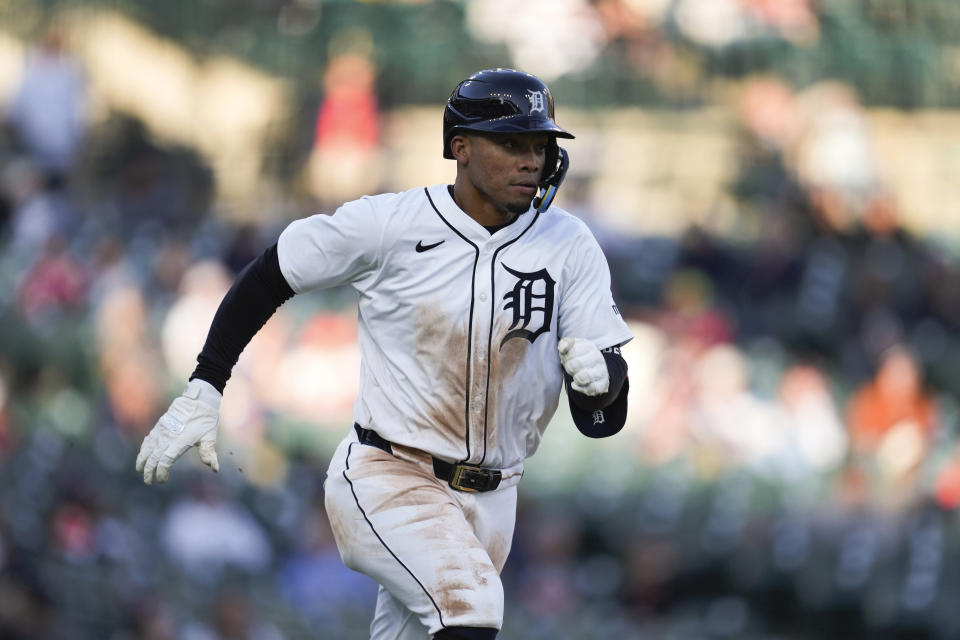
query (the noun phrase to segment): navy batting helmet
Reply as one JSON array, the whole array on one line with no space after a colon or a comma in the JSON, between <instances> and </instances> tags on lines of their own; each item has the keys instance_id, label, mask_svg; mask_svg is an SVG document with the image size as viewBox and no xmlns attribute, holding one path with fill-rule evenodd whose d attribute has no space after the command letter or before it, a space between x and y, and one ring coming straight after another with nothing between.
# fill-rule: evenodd
<instances>
[{"instance_id":1,"label":"navy batting helmet","mask_svg":"<svg viewBox=\"0 0 960 640\"><path fill-rule=\"evenodd\" d=\"M443 138L444 146L443 157L453 159L450 144L452 138L460 132L513 133L543 132L551 135L546 155L544 169L540 182L541 192L533 204L541 211L547 210L564 176L569 162L567 152L557 145L556 138L575 138L572 134L558 126L554 120L554 104L552 95L545 83L533 75L512 69L497 68L479 71L458 84L448 99L444 113Z\"/></svg>"}]
</instances>

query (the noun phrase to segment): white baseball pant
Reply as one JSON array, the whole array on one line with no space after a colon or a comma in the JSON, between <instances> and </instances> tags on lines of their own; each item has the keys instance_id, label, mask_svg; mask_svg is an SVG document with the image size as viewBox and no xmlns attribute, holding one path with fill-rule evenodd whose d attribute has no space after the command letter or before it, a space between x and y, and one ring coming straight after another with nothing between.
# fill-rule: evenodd
<instances>
[{"instance_id":1,"label":"white baseball pant","mask_svg":"<svg viewBox=\"0 0 960 640\"><path fill-rule=\"evenodd\" d=\"M458 492L434 475L430 456L418 450L393 446L393 454L359 442L352 429L332 457L325 483L325 506L344 565L370 576L381 585L371 631L371 640L424 640L445 627L459 626L501 628L503 616L503 590L499 575L510 549L515 521L517 493L515 481L485 493Z\"/></svg>"}]
</instances>

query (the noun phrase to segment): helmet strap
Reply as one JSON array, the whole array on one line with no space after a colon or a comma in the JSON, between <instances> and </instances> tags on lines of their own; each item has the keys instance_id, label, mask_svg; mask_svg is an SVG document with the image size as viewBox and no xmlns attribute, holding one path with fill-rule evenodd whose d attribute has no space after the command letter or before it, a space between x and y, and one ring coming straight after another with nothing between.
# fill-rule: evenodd
<instances>
[{"instance_id":1,"label":"helmet strap","mask_svg":"<svg viewBox=\"0 0 960 640\"><path fill-rule=\"evenodd\" d=\"M561 147L557 147L558 151L557 156L557 162L553 172L546 176L539 184L539 193L533 200L532 204L539 214L546 211L551 205L569 167L569 156L565 149Z\"/></svg>"}]
</instances>

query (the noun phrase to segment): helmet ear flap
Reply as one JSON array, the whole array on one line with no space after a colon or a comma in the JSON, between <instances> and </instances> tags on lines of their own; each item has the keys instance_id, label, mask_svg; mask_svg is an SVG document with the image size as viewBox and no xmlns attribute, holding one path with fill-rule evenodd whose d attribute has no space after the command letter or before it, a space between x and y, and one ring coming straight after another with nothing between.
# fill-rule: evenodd
<instances>
[{"instance_id":1,"label":"helmet ear flap","mask_svg":"<svg viewBox=\"0 0 960 640\"><path fill-rule=\"evenodd\" d=\"M540 191L531 204L540 213L546 211L551 205L569 167L569 154L553 140L547 151L542 179L539 184Z\"/></svg>"},{"instance_id":2,"label":"helmet ear flap","mask_svg":"<svg viewBox=\"0 0 960 640\"><path fill-rule=\"evenodd\" d=\"M545 153L544 164L539 183L542 186L548 182L556 172L559 167L558 162L560 154L560 148L555 137L550 135Z\"/></svg>"}]
</instances>

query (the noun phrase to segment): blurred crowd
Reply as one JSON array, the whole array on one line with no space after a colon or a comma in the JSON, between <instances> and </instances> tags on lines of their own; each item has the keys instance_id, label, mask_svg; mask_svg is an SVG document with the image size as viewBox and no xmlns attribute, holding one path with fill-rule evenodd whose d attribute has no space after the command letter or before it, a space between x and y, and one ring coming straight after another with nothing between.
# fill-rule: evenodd
<instances>
[{"instance_id":1,"label":"blurred crowd","mask_svg":"<svg viewBox=\"0 0 960 640\"><path fill-rule=\"evenodd\" d=\"M632 378L630 425L616 440L618 480L563 489L541 482L524 497L504 582L511 602L502 638L747 638L958 637L960 626L950 607L960 596L956 516L960 483L954 355L960 356L960 269L948 246L905 230L889 185L884 183L859 94L848 82L817 83L802 89L773 73L743 79L737 87L738 165L731 188L740 221L734 238L694 224L679 236L629 236L608 227L581 197L590 175L578 174L560 191L561 204L591 224L610 261L616 297L637 338L625 351ZM321 504L326 455L349 424L359 367L353 294L340 290L295 299L279 310L244 353L225 392L217 477L185 464L165 487L144 487L132 469L138 443L192 370L212 315L235 274L276 238L286 220L242 222L220 215L214 171L197 150L157 142L143 123L122 113L90 119L91 88L62 31L52 28L32 43L17 88L1 110L0 167L0 638L199 640L365 637L377 585L341 566ZM607 37L597 51L617 42L634 65L682 64L651 42L669 35L668 27L636 16L669 16L683 38L712 51L770 37L809 47L822 27L815 3L741 1L705 2L589 2ZM300 156L314 201L349 199L375 187L388 167L382 161L375 67L355 48L326 65L308 150Z\"/></svg>"}]
</instances>

